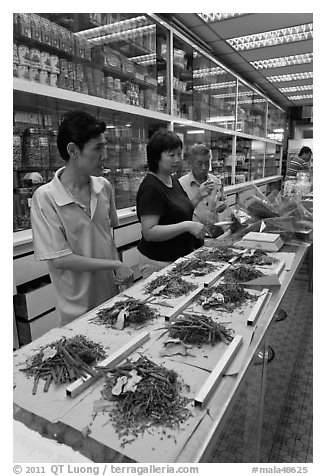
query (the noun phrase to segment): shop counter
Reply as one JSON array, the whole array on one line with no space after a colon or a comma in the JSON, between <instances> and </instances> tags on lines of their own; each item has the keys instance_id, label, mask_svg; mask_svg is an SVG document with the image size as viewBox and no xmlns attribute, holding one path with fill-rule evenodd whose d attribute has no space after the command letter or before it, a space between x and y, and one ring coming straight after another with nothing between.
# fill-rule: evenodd
<instances>
[{"instance_id":1,"label":"shop counter","mask_svg":"<svg viewBox=\"0 0 326 476\"><path fill-rule=\"evenodd\" d=\"M64 336L68 337L81 333L104 346L109 353L116 352L146 331L150 332L150 338L134 351L150 356L158 355L157 348L165 321L163 316L148 323L145 328L134 330L129 327L119 331L95 325L92 321L99 309L123 297L118 295L63 328L54 329L14 353L14 417L31 429L37 431L42 435L65 444L75 449L94 462L149 462L172 463L207 462L210 458L246 377L252 363L262 346L279 305L302 262L309 248L309 244L283 245L281 252L287 261L280 280L281 284L268 289L268 298L256 322L249 327L245 318L232 322L237 335L242 337L242 344L239 351L229 365L225 367L218 384L212 390L206 404L192 407L192 416L177 428L164 431L154 430L122 445L110 421L108 413L97 413L95 417L93 407L95 401L101 398L102 379L95 382L75 398L66 397L65 387L50 388L47 393L43 392L43 383L39 385L37 394L32 396L33 380L27 378L20 370L27 358L33 356L38 348L55 341ZM193 365L185 364L179 359L165 359L167 368L173 368L190 387L188 397L192 399L205 384L212 369L209 365L211 358L208 352L207 367L203 364ZM135 284L125 292L129 295L137 297L140 291L151 277ZM257 436L259 432L261 407L263 400L263 392L258 397L257 416ZM223 355L216 346L210 352L219 363ZM259 459L259 440L254 443L253 458ZM256 292L260 291L263 286L256 286ZM171 311L165 307L166 314ZM263 372L259 378L263 378Z\"/></svg>"}]
</instances>

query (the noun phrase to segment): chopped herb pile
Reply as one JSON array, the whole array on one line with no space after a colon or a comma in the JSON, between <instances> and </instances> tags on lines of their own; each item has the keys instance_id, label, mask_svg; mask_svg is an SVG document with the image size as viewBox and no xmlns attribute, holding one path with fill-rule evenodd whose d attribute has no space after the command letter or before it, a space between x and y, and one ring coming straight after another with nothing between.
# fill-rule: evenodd
<instances>
[{"instance_id":1,"label":"chopped herb pile","mask_svg":"<svg viewBox=\"0 0 326 476\"><path fill-rule=\"evenodd\" d=\"M131 324L140 324L157 317L155 311L143 302L133 298L129 298L122 301L115 302L113 306L105 308L101 308L96 315L92 320L94 322L109 327L113 326L116 322L119 314L122 310L126 311L124 322L124 326L127 326Z\"/></svg>"},{"instance_id":2,"label":"chopped herb pile","mask_svg":"<svg viewBox=\"0 0 326 476\"><path fill-rule=\"evenodd\" d=\"M217 308L224 309L230 311L239 306L248 300L253 300L257 299L257 297L247 292L242 284L232 283L226 283L224 284L219 284L212 286L208 288L204 288L200 294L199 300L204 309L214 308L219 307Z\"/></svg>"},{"instance_id":3,"label":"chopped herb pile","mask_svg":"<svg viewBox=\"0 0 326 476\"><path fill-rule=\"evenodd\" d=\"M176 298L187 294L196 288L196 286L186 281L179 276L175 276L172 272L159 276L145 286L145 291L150 294L165 296L169 298Z\"/></svg>"},{"instance_id":4,"label":"chopped herb pile","mask_svg":"<svg viewBox=\"0 0 326 476\"><path fill-rule=\"evenodd\" d=\"M196 276L200 276L208 274L215 270L214 264L208 263L204 260L200 258L192 258L178 263L172 268L171 273L181 276L184 276L192 274Z\"/></svg>"},{"instance_id":5,"label":"chopped herb pile","mask_svg":"<svg viewBox=\"0 0 326 476\"><path fill-rule=\"evenodd\" d=\"M279 261L277 258L268 255L264 250L256 249L251 253L245 254L239 257L239 261L241 264L254 265L270 265Z\"/></svg>"},{"instance_id":6,"label":"chopped herb pile","mask_svg":"<svg viewBox=\"0 0 326 476\"><path fill-rule=\"evenodd\" d=\"M233 340L232 334L234 330L230 329L227 329L223 324L217 323L209 316L188 313L184 313L174 322L167 325L169 332L171 338L179 339L185 343L190 344L195 344L199 345L204 344L210 344L213 346L217 342L221 341L227 344Z\"/></svg>"},{"instance_id":7,"label":"chopped herb pile","mask_svg":"<svg viewBox=\"0 0 326 476\"><path fill-rule=\"evenodd\" d=\"M127 362L110 371L105 382L105 387L102 393L103 398L116 401L116 407L111 410L110 416L114 426L120 438L131 436L137 437L151 426L175 427L188 418L191 413L187 406L189 400L181 395L182 384L176 372L159 365L142 355L136 362Z\"/></svg>"},{"instance_id":8,"label":"chopped herb pile","mask_svg":"<svg viewBox=\"0 0 326 476\"><path fill-rule=\"evenodd\" d=\"M261 271L254 268L250 266L243 265L239 265L227 269L224 273L223 276L225 282L246 282L264 275Z\"/></svg>"},{"instance_id":9,"label":"chopped herb pile","mask_svg":"<svg viewBox=\"0 0 326 476\"><path fill-rule=\"evenodd\" d=\"M72 382L79 378L94 374L95 372L91 366L106 356L105 352L102 346L89 340L84 335L77 335L71 338L63 338L41 348L39 352L34 356L26 361L26 368L20 370L30 376L34 377L34 381L33 394L36 394L39 379L44 379L46 382L44 388L45 393L52 382L57 385Z\"/></svg>"},{"instance_id":10,"label":"chopped herb pile","mask_svg":"<svg viewBox=\"0 0 326 476\"><path fill-rule=\"evenodd\" d=\"M203 260L213 261L218 261L227 262L232 258L238 255L227 246L219 246L221 247L208 248L200 250L196 253L196 257L197 257Z\"/></svg>"}]
</instances>

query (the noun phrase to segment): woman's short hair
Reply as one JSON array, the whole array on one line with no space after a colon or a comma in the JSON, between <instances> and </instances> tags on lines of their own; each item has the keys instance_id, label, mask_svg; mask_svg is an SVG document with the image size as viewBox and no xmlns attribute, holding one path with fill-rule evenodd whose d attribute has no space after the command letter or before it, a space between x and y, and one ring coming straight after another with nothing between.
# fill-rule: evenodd
<instances>
[{"instance_id":1,"label":"woman's short hair","mask_svg":"<svg viewBox=\"0 0 326 476\"><path fill-rule=\"evenodd\" d=\"M74 110L65 113L62 117L58 132L57 140L57 144L60 155L65 161L69 161L70 157L66 147L71 141L78 146L81 151L84 146L90 139L98 137L100 134L105 132L106 128L105 122L100 121L90 114L81 110Z\"/></svg>"},{"instance_id":2,"label":"woman's short hair","mask_svg":"<svg viewBox=\"0 0 326 476\"><path fill-rule=\"evenodd\" d=\"M153 172L157 172L159 168L158 164L161 159L161 152L169 152L176 149L180 147L182 149L183 145L182 141L178 135L174 132L166 130L157 130L151 137L148 142L146 150L147 150L147 160L149 171Z\"/></svg>"},{"instance_id":3,"label":"woman's short hair","mask_svg":"<svg viewBox=\"0 0 326 476\"><path fill-rule=\"evenodd\" d=\"M308 146L303 146L300 151L298 155L300 158L303 154L307 154L312 153L312 151Z\"/></svg>"},{"instance_id":4,"label":"woman's short hair","mask_svg":"<svg viewBox=\"0 0 326 476\"><path fill-rule=\"evenodd\" d=\"M204 157L209 156L211 151L209 147L205 144L201 143L199 144L195 144L189 148L187 156L187 158L191 160L192 158L197 156Z\"/></svg>"}]
</instances>

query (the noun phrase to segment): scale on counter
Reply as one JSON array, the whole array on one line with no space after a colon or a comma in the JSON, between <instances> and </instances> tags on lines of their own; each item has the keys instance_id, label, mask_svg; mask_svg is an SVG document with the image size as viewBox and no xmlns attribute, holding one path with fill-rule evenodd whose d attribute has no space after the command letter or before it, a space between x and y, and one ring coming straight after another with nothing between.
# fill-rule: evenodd
<instances>
[{"instance_id":1,"label":"scale on counter","mask_svg":"<svg viewBox=\"0 0 326 476\"><path fill-rule=\"evenodd\" d=\"M234 245L244 248L248 248L261 249L265 251L278 251L282 247L284 243L282 239L279 234L272 233L250 232L243 236L241 241L238 242Z\"/></svg>"}]
</instances>

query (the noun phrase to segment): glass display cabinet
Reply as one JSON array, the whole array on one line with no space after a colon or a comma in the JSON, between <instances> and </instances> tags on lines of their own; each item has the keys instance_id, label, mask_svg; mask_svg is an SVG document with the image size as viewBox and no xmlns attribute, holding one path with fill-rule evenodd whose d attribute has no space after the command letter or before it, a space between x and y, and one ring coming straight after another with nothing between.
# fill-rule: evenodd
<instances>
[{"instance_id":1,"label":"glass display cabinet","mask_svg":"<svg viewBox=\"0 0 326 476\"><path fill-rule=\"evenodd\" d=\"M224 184L228 185L278 174L282 148L284 112L252 87L233 74L216 59L191 40L160 19L157 14L129 13L14 13L13 18L13 71L14 81L13 110L13 154L14 232L30 228L29 209L32 195L37 187L51 179L58 168L64 165L56 146L59 121L65 111L77 108L89 111L107 123L106 133L108 154L104 174L112 184L118 209L128 209L135 214L135 199L139 184L146 171L146 144L151 134L160 127L175 130L183 139L185 160L190 145L201 141L211 147L211 172L220 176ZM180 175L190 170L186 159L178 171Z\"/></svg>"}]
</instances>

